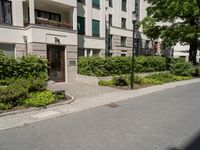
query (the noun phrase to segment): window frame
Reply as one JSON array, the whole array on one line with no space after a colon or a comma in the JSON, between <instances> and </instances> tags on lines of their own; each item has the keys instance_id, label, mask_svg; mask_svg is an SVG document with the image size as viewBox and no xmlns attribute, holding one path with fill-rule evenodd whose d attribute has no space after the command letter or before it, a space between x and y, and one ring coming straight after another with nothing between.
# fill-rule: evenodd
<instances>
[{"instance_id":1,"label":"window frame","mask_svg":"<svg viewBox=\"0 0 200 150\"><path fill-rule=\"evenodd\" d=\"M92 19L92 36L95 37L100 37L100 21L98 20ZM94 33L94 29L93 31L94 27L94 23L93 25L94 22L98 22L98 26L99 24L98 28L99 26L98 31L99 33L98 34Z\"/></svg>"},{"instance_id":2,"label":"window frame","mask_svg":"<svg viewBox=\"0 0 200 150\"><path fill-rule=\"evenodd\" d=\"M109 0L109 7L111 7L112 9L113 5L113 0Z\"/></svg>"},{"instance_id":3,"label":"window frame","mask_svg":"<svg viewBox=\"0 0 200 150\"><path fill-rule=\"evenodd\" d=\"M78 31L78 26L77 28L78 34L83 35L85 35L85 17L79 16L77 16L77 27L79 23L79 18L83 19L84 20L83 25L84 26L83 29L84 29L83 32ZM80 24L81 26L81 23Z\"/></svg>"},{"instance_id":4,"label":"window frame","mask_svg":"<svg viewBox=\"0 0 200 150\"><path fill-rule=\"evenodd\" d=\"M127 27L127 19L125 18L121 18L121 27L122 29L126 29Z\"/></svg>"},{"instance_id":5,"label":"window frame","mask_svg":"<svg viewBox=\"0 0 200 150\"><path fill-rule=\"evenodd\" d=\"M1 17L2 21L1 23L0 21L0 24L7 25L13 25L13 14L12 10L13 12L12 7L12 1L7 0L9 1L0 0L1 5L2 9L1 7L0 10L2 14L2 19ZM10 23L5 23L5 17L6 19L5 14L5 6L4 8L5 4L5 3L9 3L10 9L10 16L11 14L10 19Z\"/></svg>"},{"instance_id":6,"label":"window frame","mask_svg":"<svg viewBox=\"0 0 200 150\"><path fill-rule=\"evenodd\" d=\"M41 13L45 13L49 14L49 19L48 20L56 21L57 20L53 20L51 19L52 15L55 15L59 17L59 21L56 22L61 22L61 14L51 12L37 9L35 9L35 17L35 18L39 17L38 18L42 18L41 15ZM36 16L36 13L40 14L40 17L38 16ZM45 17L44 19L46 19Z\"/></svg>"},{"instance_id":7,"label":"window frame","mask_svg":"<svg viewBox=\"0 0 200 150\"><path fill-rule=\"evenodd\" d=\"M77 2L85 5L85 0L77 0Z\"/></svg>"},{"instance_id":8,"label":"window frame","mask_svg":"<svg viewBox=\"0 0 200 150\"><path fill-rule=\"evenodd\" d=\"M127 12L127 0L122 0L122 6L121 4L122 8L122 11Z\"/></svg>"},{"instance_id":9,"label":"window frame","mask_svg":"<svg viewBox=\"0 0 200 150\"><path fill-rule=\"evenodd\" d=\"M126 47L127 43L127 37L121 36L121 47Z\"/></svg>"},{"instance_id":10,"label":"window frame","mask_svg":"<svg viewBox=\"0 0 200 150\"><path fill-rule=\"evenodd\" d=\"M99 9L100 9L100 0L98 0L98 4L95 3L95 0L92 0L92 8Z\"/></svg>"}]
</instances>

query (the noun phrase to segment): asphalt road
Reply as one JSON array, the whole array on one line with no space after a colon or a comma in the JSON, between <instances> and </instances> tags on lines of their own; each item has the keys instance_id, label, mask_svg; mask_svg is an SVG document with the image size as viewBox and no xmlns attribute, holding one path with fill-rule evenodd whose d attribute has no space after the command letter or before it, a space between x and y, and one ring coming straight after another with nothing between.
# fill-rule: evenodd
<instances>
[{"instance_id":1,"label":"asphalt road","mask_svg":"<svg viewBox=\"0 0 200 150\"><path fill-rule=\"evenodd\" d=\"M181 149L188 150L200 150L200 83L197 83L147 95L121 102L114 105L104 106L89 110L69 115L62 117L40 122L25 126L2 131L0 131L0 150L177 150Z\"/></svg>"}]
</instances>

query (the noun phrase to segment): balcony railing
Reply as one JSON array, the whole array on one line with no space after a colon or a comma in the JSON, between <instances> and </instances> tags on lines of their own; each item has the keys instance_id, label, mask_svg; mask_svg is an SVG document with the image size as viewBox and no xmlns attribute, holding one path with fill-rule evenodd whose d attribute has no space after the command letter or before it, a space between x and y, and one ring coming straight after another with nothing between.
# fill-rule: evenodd
<instances>
[{"instance_id":1,"label":"balcony railing","mask_svg":"<svg viewBox=\"0 0 200 150\"><path fill-rule=\"evenodd\" d=\"M35 24L45 26L53 27L64 28L69 29L73 29L73 25L70 24L65 22L59 22L47 19L41 18L35 18ZM24 21L24 26L26 26L30 24L29 21L25 20L27 21Z\"/></svg>"}]
</instances>

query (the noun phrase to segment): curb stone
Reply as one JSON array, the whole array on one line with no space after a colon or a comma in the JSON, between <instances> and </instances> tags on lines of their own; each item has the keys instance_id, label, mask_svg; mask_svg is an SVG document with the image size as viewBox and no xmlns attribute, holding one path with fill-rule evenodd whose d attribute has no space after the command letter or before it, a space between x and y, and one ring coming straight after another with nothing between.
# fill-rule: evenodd
<instances>
[{"instance_id":1,"label":"curb stone","mask_svg":"<svg viewBox=\"0 0 200 150\"><path fill-rule=\"evenodd\" d=\"M25 113L30 112L42 110L58 106L68 104L72 104L70 103L74 102L75 98L71 95L70 94L66 94L70 99L70 100L62 102L54 103L56 104L51 104L45 107L37 107L39 108L35 107L32 107L27 109L21 110L19 110L7 112L0 113L0 117L8 116L9 115L13 115Z\"/></svg>"}]
</instances>

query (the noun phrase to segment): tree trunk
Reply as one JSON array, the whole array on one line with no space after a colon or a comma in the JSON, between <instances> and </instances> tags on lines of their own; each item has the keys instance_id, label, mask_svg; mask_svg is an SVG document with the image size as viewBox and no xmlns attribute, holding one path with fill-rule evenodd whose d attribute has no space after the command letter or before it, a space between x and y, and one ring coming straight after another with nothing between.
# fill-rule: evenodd
<instances>
[{"instance_id":1,"label":"tree trunk","mask_svg":"<svg viewBox=\"0 0 200 150\"><path fill-rule=\"evenodd\" d=\"M197 56L198 43L195 41L190 43L189 56L189 62L193 63L193 65L197 65L196 55Z\"/></svg>"}]
</instances>

